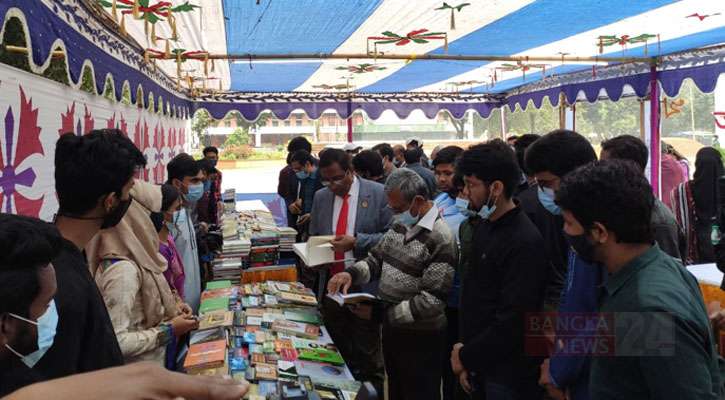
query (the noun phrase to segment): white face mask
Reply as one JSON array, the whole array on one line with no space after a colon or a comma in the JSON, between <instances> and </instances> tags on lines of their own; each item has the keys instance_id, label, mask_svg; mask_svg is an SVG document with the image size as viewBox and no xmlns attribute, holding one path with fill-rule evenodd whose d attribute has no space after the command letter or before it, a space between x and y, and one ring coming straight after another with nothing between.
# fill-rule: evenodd
<instances>
[{"instance_id":1,"label":"white face mask","mask_svg":"<svg viewBox=\"0 0 725 400\"><path fill-rule=\"evenodd\" d=\"M12 313L7 314L20 320L37 326L38 335L37 344L39 349L25 356L14 350L7 344L5 344L6 348L21 359L29 368L33 368L34 366L43 356L53 344L58 322L58 316L55 301L51 299L47 311L35 321L30 320Z\"/></svg>"}]
</instances>

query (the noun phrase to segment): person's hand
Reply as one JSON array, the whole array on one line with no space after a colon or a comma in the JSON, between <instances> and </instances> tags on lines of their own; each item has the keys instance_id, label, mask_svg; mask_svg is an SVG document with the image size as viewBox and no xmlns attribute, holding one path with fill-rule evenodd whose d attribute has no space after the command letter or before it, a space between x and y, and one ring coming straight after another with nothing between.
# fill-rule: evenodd
<instances>
[{"instance_id":1,"label":"person's hand","mask_svg":"<svg viewBox=\"0 0 725 400\"><path fill-rule=\"evenodd\" d=\"M456 343L453 348L451 355L451 361L452 369L455 374L458 374L465 370L460 360L459 353L460 349L464 346L462 343Z\"/></svg>"},{"instance_id":2,"label":"person's hand","mask_svg":"<svg viewBox=\"0 0 725 400\"><path fill-rule=\"evenodd\" d=\"M721 303L718 301L712 301L708 306L708 313L710 320L712 324L715 329L725 329L725 311L721 307Z\"/></svg>"},{"instance_id":3,"label":"person's hand","mask_svg":"<svg viewBox=\"0 0 725 400\"><path fill-rule=\"evenodd\" d=\"M301 208L300 210L301 204L301 200L300 202L299 200L295 202L291 204L290 204L288 208L291 214L296 215L302 214L301 213ZM299 205L298 206L298 201L299 203Z\"/></svg>"},{"instance_id":4,"label":"person's hand","mask_svg":"<svg viewBox=\"0 0 725 400\"><path fill-rule=\"evenodd\" d=\"M358 304L354 307L350 308L350 311L354 314L360 318L364 320L371 320L372 318L372 309L373 309L372 305L366 304Z\"/></svg>"},{"instance_id":5,"label":"person's hand","mask_svg":"<svg viewBox=\"0 0 725 400\"><path fill-rule=\"evenodd\" d=\"M352 283L352 279L351 275L347 272L341 272L336 274L329 280L328 285L328 294L333 295L340 291L344 294L347 294L347 292Z\"/></svg>"},{"instance_id":6,"label":"person's hand","mask_svg":"<svg viewBox=\"0 0 725 400\"><path fill-rule=\"evenodd\" d=\"M199 320L191 316L185 315L180 315L175 317L171 320L171 324L173 327L175 336L180 336L185 334L199 327Z\"/></svg>"},{"instance_id":7,"label":"person's hand","mask_svg":"<svg viewBox=\"0 0 725 400\"><path fill-rule=\"evenodd\" d=\"M297 225L303 225L309 222L310 216L309 212L308 214L305 214L299 217L297 221Z\"/></svg>"},{"instance_id":8,"label":"person's hand","mask_svg":"<svg viewBox=\"0 0 725 400\"><path fill-rule=\"evenodd\" d=\"M465 393L470 396L471 394L471 390L470 383L468 379L469 375L467 371L463 370L458 375L459 382Z\"/></svg>"},{"instance_id":9,"label":"person's hand","mask_svg":"<svg viewBox=\"0 0 725 400\"><path fill-rule=\"evenodd\" d=\"M179 302L176 304L177 314L178 315L180 315L191 316L193 311L192 309L187 303L183 302Z\"/></svg>"},{"instance_id":10,"label":"person's hand","mask_svg":"<svg viewBox=\"0 0 725 400\"><path fill-rule=\"evenodd\" d=\"M241 400L249 390L249 382L233 380L226 376L195 376L169 371L154 363L146 361L134 363L119 367L109 368L29 385L9 395L6 400L41 400L49 398L56 400L73 400L82 398L130 400L142 398L151 398L161 400Z\"/></svg>"},{"instance_id":11,"label":"person's hand","mask_svg":"<svg viewBox=\"0 0 725 400\"><path fill-rule=\"evenodd\" d=\"M201 225L203 229L204 235L208 234L209 228L207 223L202 221L200 224Z\"/></svg>"},{"instance_id":12,"label":"person's hand","mask_svg":"<svg viewBox=\"0 0 725 400\"><path fill-rule=\"evenodd\" d=\"M357 238L352 236L345 235L341 235L334 238L331 242L333 248L332 248L334 252L344 253L353 249L357 243Z\"/></svg>"},{"instance_id":13,"label":"person's hand","mask_svg":"<svg viewBox=\"0 0 725 400\"><path fill-rule=\"evenodd\" d=\"M541 372L539 381L539 385L545 389L553 399L558 400L569 399L565 392L553 385L550 380L549 376L549 372L550 358L545 359L540 368Z\"/></svg>"}]
</instances>

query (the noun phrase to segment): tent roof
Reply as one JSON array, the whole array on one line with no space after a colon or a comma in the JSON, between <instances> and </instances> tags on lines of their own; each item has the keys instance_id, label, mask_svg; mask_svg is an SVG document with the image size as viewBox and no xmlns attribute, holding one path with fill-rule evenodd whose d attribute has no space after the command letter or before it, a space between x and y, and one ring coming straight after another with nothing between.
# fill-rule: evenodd
<instances>
[{"instance_id":1,"label":"tent roof","mask_svg":"<svg viewBox=\"0 0 725 400\"><path fill-rule=\"evenodd\" d=\"M725 36L725 3L720 1L628 0L585 0L574 2L563 0L465 0L445 2L441 0L370 0L364 1L308 0L283 1L189 0L188 4L201 6L188 11L175 13L179 40L170 47L219 55L360 54L371 54L402 55L445 54L456 55L482 55L528 57L623 57L639 57L663 55L722 43ZM548 77L604 66L608 63L525 62L504 62L447 60L317 59L256 60L244 58L236 60L217 60L209 81L196 80L196 85L222 89L243 92L323 92L352 91L364 93L473 91L478 93L510 92L525 84ZM127 15L125 29L141 46L164 52L165 40L150 41L145 31L144 19L134 20ZM203 61L189 60L182 64L182 75L203 76ZM169 23L158 21L155 35L164 39L173 37ZM159 66L173 78L177 73L176 60L159 60ZM404 36L395 43L380 39L391 35ZM419 37L407 40L405 35L423 30ZM141 4L153 6L158 0L140 0ZM645 40L636 40L641 35L651 35ZM459 11L445 6L462 6ZM173 0L174 7L184 2Z\"/></svg>"}]
</instances>

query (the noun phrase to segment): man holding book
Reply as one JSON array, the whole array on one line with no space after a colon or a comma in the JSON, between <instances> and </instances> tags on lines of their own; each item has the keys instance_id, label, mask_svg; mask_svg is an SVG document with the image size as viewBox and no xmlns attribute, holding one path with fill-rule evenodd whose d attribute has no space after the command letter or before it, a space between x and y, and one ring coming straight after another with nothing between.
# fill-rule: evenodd
<instances>
[{"instance_id":1,"label":"man holding book","mask_svg":"<svg viewBox=\"0 0 725 400\"><path fill-rule=\"evenodd\" d=\"M351 286L381 279L378 296L384 302L375 302L376 306L360 305L354 310L361 318L382 321L383 352L388 379L388 397L392 399L439 400L446 326L445 307L451 288L457 260L457 248L455 236L439 213L433 202L428 201L428 186L418 174L409 169L399 169L390 175L384 188L388 204L394 215L395 221L389 230L363 260L333 276L328 285L328 293L333 295L340 291L346 293Z\"/></svg>"},{"instance_id":2,"label":"man holding book","mask_svg":"<svg viewBox=\"0 0 725 400\"><path fill-rule=\"evenodd\" d=\"M356 174L348 154L338 149L328 149L320 156L319 171L323 183L326 187L316 192L311 210L309 232L311 236L334 235L335 239L331 242L336 259L342 260L331 265L329 273L325 270L320 271L319 279L323 289L328 276L332 276L366 256L369 250L379 242L392 223L392 214L386 203L382 185L368 180L360 179ZM373 382L379 394L383 392L384 368L380 337L381 326L379 322L362 319L351 313L349 309L340 306L328 298L323 298L322 303L325 323L333 339L358 380ZM373 291L378 288L374 284L364 289ZM355 291L362 291L362 287L355 287Z\"/></svg>"}]
</instances>

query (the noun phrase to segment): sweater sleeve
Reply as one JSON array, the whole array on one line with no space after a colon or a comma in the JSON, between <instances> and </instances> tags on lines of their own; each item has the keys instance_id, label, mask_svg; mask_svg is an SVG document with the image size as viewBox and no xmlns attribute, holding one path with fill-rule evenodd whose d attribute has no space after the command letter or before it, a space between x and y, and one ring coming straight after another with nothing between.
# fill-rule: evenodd
<instances>
[{"instance_id":1,"label":"sweater sleeve","mask_svg":"<svg viewBox=\"0 0 725 400\"><path fill-rule=\"evenodd\" d=\"M445 310L446 302L451 290L455 273L457 260L457 245L455 239L447 241L437 241L436 246L421 279L419 294L388 309L388 316L392 322L401 324L428 319L441 315Z\"/></svg>"},{"instance_id":2,"label":"sweater sleeve","mask_svg":"<svg viewBox=\"0 0 725 400\"><path fill-rule=\"evenodd\" d=\"M160 338L163 330L157 327L139 330L134 330L134 316L143 313L136 301L140 295L141 285L136 267L128 261L118 261L105 270L102 276L101 289L118 342L124 357L134 357L152 350L161 345Z\"/></svg>"},{"instance_id":3,"label":"sweater sleeve","mask_svg":"<svg viewBox=\"0 0 725 400\"><path fill-rule=\"evenodd\" d=\"M386 239L387 234L385 234L377 244L368 252L368 256L345 270L347 272L352 276L352 285L361 285L380 278L382 271L383 260L382 253L382 248Z\"/></svg>"},{"instance_id":4,"label":"sweater sleeve","mask_svg":"<svg viewBox=\"0 0 725 400\"><path fill-rule=\"evenodd\" d=\"M503 258L497 272L501 281L498 297L498 307L493 320L486 329L470 340L465 342L459 353L460 359L466 371L476 371L494 364L513 352L522 352L524 347L525 313L539 311L541 307L541 296L543 292L543 287L549 268L548 259L542 256L545 252L543 247L537 247L535 243L523 243L511 248Z\"/></svg>"}]
</instances>

